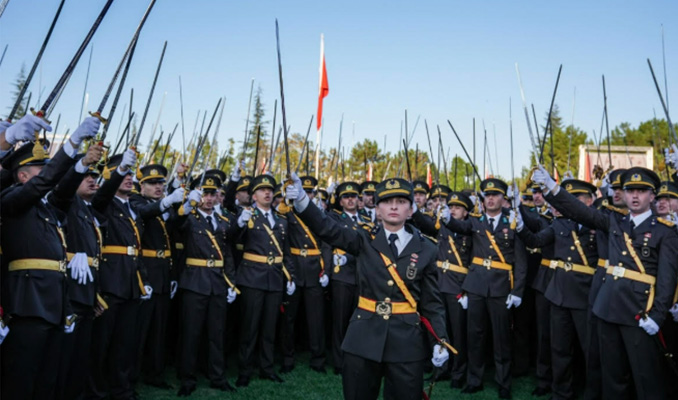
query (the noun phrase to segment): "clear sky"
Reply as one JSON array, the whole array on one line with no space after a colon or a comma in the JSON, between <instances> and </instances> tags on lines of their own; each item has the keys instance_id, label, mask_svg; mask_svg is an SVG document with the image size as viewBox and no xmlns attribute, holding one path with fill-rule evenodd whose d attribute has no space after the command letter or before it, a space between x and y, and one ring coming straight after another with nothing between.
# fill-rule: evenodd
<instances>
[{"instance_id":1,"label":"clear sky","mask_svg":"<svg viewBox=\"0 0 678 400\"><path fill-rule=\"evenodd\" d=\"M606 76L610 127L622 122L637 123L663 114L645 59L649 57L663 86L661 27L664 23L670 104L678 104L678 28L668 19L678 14L677 1L452 1L294 1L158 0L140 38L119 110L128 103L129 87L135 88L134 111L142 115L164 39L170 42L141 141L147 143L165 91L167 96L160 124L168 131L180 120L178 75L182 76L187 137L192 131L198 110L213 109L220 95L227 98L220 136L222 143L229 137L242 141L251 79L261 86L269 119L274 101L279 95L275 41L275 18L279 18L288 123L294 132L304 131L317 106L320 33L324 33L330 92L325 101L325 135L322 147L336 146L340 116L344 113L344 142L347 146L369 137L382 145L387 134L387 150L396 152L405 108L411 130L418 115L422 117L412 144L427 149L423 120L427 118L430 128L441 125L444 145L462 156L462 152L446 122L450 118L468 148L471 144L471 118L477 118L479 139L484 118L494 157L493 127L496 131L501 175L510 176L508 98L512 98L516 170L528 163L529 142L514 64L519 64L528 103L534 103L541 123L547 112L559 64L564 65L556 102L567 125L572 119L573 99L576 86L575 124L590 133L599 131L603 105L601 74ZM9 113L11 86L23 62L30 68L56 10L58 0L11 0L0 20L0 50L10 44L0 72L0 116ZM95 109L149 1L145 0L115 0L92 42L94 48L89 84L89 110ZM35 104L40 86L44 88L43 101L55 84L105 2L101 0L68 0L30 88ZM63 114L60 130L77 125L89 53L88 48L51 118ZM109 132L116 136L120 115L119 111ZM181 147L181 137L177 133L172 145ZM351 122L355 121L355 137L351 133Z\"/></svg>"}]
</instances>

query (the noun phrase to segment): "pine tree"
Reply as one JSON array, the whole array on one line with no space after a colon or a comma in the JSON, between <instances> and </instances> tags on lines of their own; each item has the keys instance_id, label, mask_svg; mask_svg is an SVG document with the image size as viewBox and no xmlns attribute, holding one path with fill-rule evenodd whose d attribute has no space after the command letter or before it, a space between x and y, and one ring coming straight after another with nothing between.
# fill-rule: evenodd
<instances>
[{"instance_id":1,"label":"pine tree","mask_svg":"<svg viewBox=\"0 0 678 400\"><path fill-rule=\"evenodd\" d=\"M10 112L16 102L19 95L25 83L27 78L25 68L25 64L22 64L21 68L17 77L14 83L14 89L12 92L12 98L11 105L9 108ZM26 110L23 104L19 104L14 119L17 120L24 116L26 112Z\"/></svg>"}]
</instances>

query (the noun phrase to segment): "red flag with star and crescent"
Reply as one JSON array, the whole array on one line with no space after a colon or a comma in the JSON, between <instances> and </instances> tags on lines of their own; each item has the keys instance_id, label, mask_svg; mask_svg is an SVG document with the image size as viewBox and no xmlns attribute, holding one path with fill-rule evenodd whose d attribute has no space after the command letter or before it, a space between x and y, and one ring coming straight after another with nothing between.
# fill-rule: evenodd
<instances>
[{"instance_id":1,"label":"red flag with star and crescent","mask_svg":"<svg viewBox=\"0 0 678 400\"><path fill-rule=\"evenodd\" d=\"M322 123L323 99L327 96L329 92L329 88L326 68L324 52L324 37L321 33L320 65L319 72L319 95L318 100L317 119L316 117L317 125L317 131L320 131Z\"/></svg>"}]
</instances>

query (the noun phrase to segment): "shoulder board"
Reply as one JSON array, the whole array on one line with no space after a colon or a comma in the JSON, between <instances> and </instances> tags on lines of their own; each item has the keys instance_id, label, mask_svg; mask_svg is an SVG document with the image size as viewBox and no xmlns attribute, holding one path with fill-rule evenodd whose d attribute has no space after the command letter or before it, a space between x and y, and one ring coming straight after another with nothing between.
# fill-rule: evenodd
<instances>
[{"instance_id":1,"label":"shoulder board","mask_svg":"<svg viewBox=\"0 0 678 400\"><path fill-rule=\"evenodd\" d=\"M332 210L332 211L337 214L340 215L344 214L343 213L342 211L335 209Z\"/></svg>"},{"instance_id":2,"label":"shoulder board","mask_svg":"<svg viewBox=\"0 0 678 400\"><path fill-rule=\"evenodd\" d=\"M435 244L439 243L438 242L437 239L430 236L426 235L422 233L420 233L421 237L429 240Z\"/></svg>"},{"instance_id":3,"label":"shoulder board","mask_svg":"<svg viewBox=\"0 0 678 400\"><path fill-rule=\"evenodd\" d=\"M229 222L229 219L226 217L220 214L217 214L219 218L227 222Z\"/></svg>"},{"instance_id":4,"label":"shoulder board","mask_svg":"<svg viewBox=\"0 0 678 400\"><path fill-rule=\"evenodd\" d=\"M430 217L434 217L434 213L431 211L425 211L421 213L423 214Z\"/></svg>"},{"instance_id":5,"label":"shoulder board","mask_svg":"<svg viewBox=\"0 0 678 400\"><path fill-rule=\"evenodd\" d=\"M623 209L616 207L612 205L606 204L605 206L605 204L602 206L612 211L614 211L620 214L624 215L628 215L629 212L628 209Z\"/></svg>"},{"instance_id":6,"label":"shoulder board","mask_svg":"<svg viewBox=\"0 0 678 400\"><path fill-rule=\"evenodd\" d=\"M552 220L554 217L552 215L548 214L540 214L540 216L548 220Z\"/></svg>"},{"instance_id":7,"label":"shoulder board","mask_svg":"<svg viewBox=\"0 0 678 400\"><path fill-rule=\"evenodd\" d=\"M275 215L279 218L283 219L287 219L287 215L282 213L277 212L273 215Z\"/></svg>"},{"instance_id":8,"label":"shoulder board","mask_svg":"<svg viewBox=\"0 0 678 400\"><path fill-rule=\"evenodd\" d=\"M366 223L370 223L370 224L372 223L371 218L365 215L360 215L360 218Z\"/></svg>"},{"instance_id":9,"label":"shoulder board","mask_svg":"<svg viewBox=\"0 0 678 400\"><path fill-rule=\"evenodd\" d=\"M674 227L675 225L675 223L673 222L660 217L658 217L657 220L658 222L663 224L669 227Z\"/></svg>"},{"instance_id":10,"label":"shoulder board","mask_svg":"<svg viewBox=\"0 0 678 400\"><path fill-rule=\"evenodd\" d=\"M469 213L469 216L479 218L483 215L479 213Z\"/></svg>"}]
</instances>

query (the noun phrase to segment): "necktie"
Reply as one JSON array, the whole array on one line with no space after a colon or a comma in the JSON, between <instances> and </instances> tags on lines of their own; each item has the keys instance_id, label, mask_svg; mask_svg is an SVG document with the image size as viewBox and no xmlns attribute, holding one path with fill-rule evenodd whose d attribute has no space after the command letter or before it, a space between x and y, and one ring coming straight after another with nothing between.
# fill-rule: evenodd
<instances>
[{"instance_id":1,"label":"necktie","mask_svg":"<svg viewBox=\"0 0 678 400\"><path fill-rule=\"evenodd\" d=\"M395 242L398 238L398 235L394 233L391 233L388 238L390 247L392 251L396 258L397 258L399 253L396 245Z\"/></svg>"},{"instance_id":2,"label":"necktie","mask_svg":"<svg viewBox=\"0 0 678 400\"><path fill-rule=\"evenodd\" d=\"M129 201L125 203L127 208L128 212L132 219L136 220L136 215L133 211L129 202Z\"/></svg>"},{"instance_id":3,"label":"necktie","mask_svg":"<svg viewBox=\"0 0 678 400\"><path fill-rule=\"evenodd\" d=\"M208 215L207 217L206 215L206 221L207 221L209 225L210 231L214 232L214 226L212 222L212 217Z\"/></svg>"},{"instance_id":4,"label":"necktie","mask_svg":"<svg viewBox=\"0 0 678 400\"><path fill-rule=\"evenodd\" d=\"M357 217L358 216L353 215L352 218L355 223L356 223L358 222Z\"/></svg>"},{"instance_id":5,"label":"necktie","mask_svg":"<svg viewBox=\"0 0 678 400\"><path fill-rule=\"evenodd\" d=\"M630 224L631 232L630 237L631 239L635 239L635 235L634 230L636 226L634 221L632 220L630 220Z\"/></svg>"},{"instance_id":6,"label":"necktie","mask_svg":"<svg viewBox=\"0 0 678 400\"><path fill-rule=\"evenodd\" d=\"M490 218L489 217L488 222L492 230L494 230L494 218Z\"/></svg>"},{"instance_id":7,"label":"necktie","mask_svg":"<svg viewBox=\"0 0 678 400\"><path fill-rule=\"evenodd\" d=\"M272 227L272 225L269 217L269 213L267 211L264 215L266 219L266 221L268 224L268 225Z\"/></svg>"}]
</instances>

